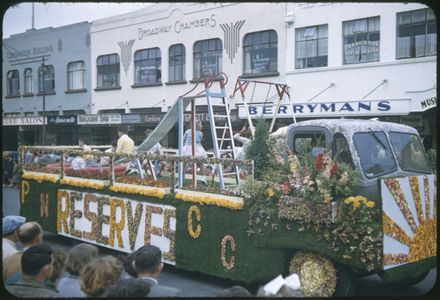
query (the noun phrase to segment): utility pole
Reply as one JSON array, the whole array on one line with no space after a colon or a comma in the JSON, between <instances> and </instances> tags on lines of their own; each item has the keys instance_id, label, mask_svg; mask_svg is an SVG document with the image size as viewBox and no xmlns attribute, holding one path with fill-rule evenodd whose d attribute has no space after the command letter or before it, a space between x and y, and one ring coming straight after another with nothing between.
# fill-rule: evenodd
<instances>
[{"instance_id":1,"label":"utility pole","mask_svg":"<svg viewBox=\"0 0 440 300\"><path fill-rule=\"evenodd\" d=\"M32 2L32 27L31 28L32 30L35 29L34 24L34 2Z\"/></svg>"},{"instance_id":2,"label":"utility pole","mask_svg":"<svg viewBox=\"0 0 440 300\"><path fill-rule=\"evenodd\" d=\"M45 72L46 74L45 65L45 58L43 55L42 60L42 102L43 100L42 107L42 116L43 120L42 135L42 145L46 145L46 120L45 101L45 96L46 92L45 85Z\"/></svg>"}]
</instances>

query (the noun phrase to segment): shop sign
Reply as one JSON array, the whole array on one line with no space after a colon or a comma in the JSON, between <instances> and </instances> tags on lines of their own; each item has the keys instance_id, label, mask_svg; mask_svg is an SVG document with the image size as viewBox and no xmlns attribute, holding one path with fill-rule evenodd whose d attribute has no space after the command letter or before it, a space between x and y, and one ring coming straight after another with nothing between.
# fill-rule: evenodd
<instances>
[{"instance_id":1,"label":"shop sign","mask_svg":"<svg viewBox=\"0 0 440 300\"><path fill-rule=\"evenodd\" d=\"M328 117L351 116L367 116L390 115L405 115L409 113L409 109L410 99L402 99L394 100L381 100L359 101L335 102L305 103L284 104L279 107L277 114L277 118L290 118L294 113L296 117ZM262 104L256 104L248 105L249 113L252 119L261 118L273 118L276 108L275 104ZM247 119L247 114L245 108L242 104L237 104L239 111L239 119Z\"/></svg>"},{"instance_id":2,"label":"shop sign","mask_svg":"<svg viewBox=\"0 0 440 300\"><path fill-rule=\"evenodd\" d=\"M48 116L47 119L47 124L50 125L76 125L77 123L77 116L71 115L63 115L61 116Z\"/></svg>"},{"instance_id":3,"label":"shop sign","mask_svg":"<svg viewBox=\"0 0 440 300\"><path fill-rule=\"evenodd\" d=\"M208 17L198 19L194 19L187 21L178 20L173 24L168 24L161 26L157 26L149 28L138 28L138 39L141 40L149 36L153 35L157 35L167 33L174 31L175 33L179 33L183 31L188 30L199 28L211 28L216 26L217 22L215 19L215 14L212 14Z\"/></svg>"},{"instance_id":4,"label":"shop sign","mask_svg":"<svg viewBox=\"0 0 440 300\"><path fill-rule=\"evenodd\" d=\"M141 123L141 116L138 114L123 114L125 115L121 115L121 123L124 124L134 124Z\"/></svg>"},{"instance_id":5,"label":"shop sign","mask_svg":"<svg viewBox=\"0 0 440 300\"><path fill-rule=\"evenodd\" d=\"M43 118L40 116L27 116L25 117L19 117L3 118L3 126L12 126L31 125L43 125Z\"/></svg>"},{"instance_id":6,"label":"shop sign","mask_svg":"<svg viewBox=\"0 0 440 300\"><path fill-rule=\"evenodd\" d=\"M420 102L422 109L425 110L429 109L433 107L436 107L437 101L437 97L435 96L433 97L432 97L425 99Z\"/></svg>"},{"instance_id":7,"label":"shop sign","mask_svg":"<svg viewBox=\"0 0 440 300\"><path fill-rule=\"evenodd\" d=\"M153 114L144 114L146 115L141 115L141 123L146 123L155 124L155 125L159 123L163 117L165 115Z\"/></svg>"},{"instance_id":8,"label":"shop sign","mask_svg":"<svg viewBox=\"0 0 440 300\"><path fill-rule=\"evenodd\" d=\"M121 114L103 114L99 115L79 115L78 118L78 125L94 125L115 124L121 124Z\"/></svg>"}]
</instances>

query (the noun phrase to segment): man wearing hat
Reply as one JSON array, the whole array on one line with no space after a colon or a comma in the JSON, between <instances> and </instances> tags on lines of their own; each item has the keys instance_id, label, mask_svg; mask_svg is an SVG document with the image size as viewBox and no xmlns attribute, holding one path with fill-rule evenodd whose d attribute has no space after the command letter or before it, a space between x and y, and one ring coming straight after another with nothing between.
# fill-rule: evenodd
<instances>
[{"instance_id":1,"label":"man wearing hat","mask_svg":"<svg viewBox=\"0 0 440 300\"><path fill-rule=\"evenodd\" d=\"M14 254L18 252L17 248L15 243L18 241L17 229L26 222L26 218L20 216L16 216L12 215L3 217L2 224L2 233L3 237L2 242L3 246L2 247L3 251L2 258L3 259Z\"/></svg>"}]
</instances>

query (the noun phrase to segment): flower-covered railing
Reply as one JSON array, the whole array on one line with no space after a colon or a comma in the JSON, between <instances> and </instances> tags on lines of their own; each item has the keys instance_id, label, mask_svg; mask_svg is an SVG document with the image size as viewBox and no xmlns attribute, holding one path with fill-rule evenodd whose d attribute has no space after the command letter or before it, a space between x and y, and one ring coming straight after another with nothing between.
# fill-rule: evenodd
<instances>
[{"instance_id":1,"label":"flower-covered railing","mask_svg":"<svg viewBox=\"0 0 440 300\"><path fill-rule=\"evenodd\" d=\"M183 157L168 155L155 155L147 153L127 154L117 154L110 152L102 152L98 150L84 151L78 147L60 146L56 147L38 146L22 146L19 148L20 154L20 165L22 169L24 179L31 179L41 182L46 181L74 186L101 189L108 187L111 191L128 193L163 198L166 193L174 192L177 181L179 162L184 166L191 166L195 164L204 164L211 167L211 174L202 174L210 179L206 185L199 185L196 191L211 194L221 194L231 196L237 194L233 191L220 190L216 185L216 175L215 168L218 164L222 165L223 169L239 167L243 171L239 173L242 179L253 178L253 161L245 160ZM195 190L190 180L186 179L181 190L181 194L186 190ZM105 148L109 146L94 146L94 148ZM183 176L189 177L186 171Z\"/></svg>"}]
</instances>

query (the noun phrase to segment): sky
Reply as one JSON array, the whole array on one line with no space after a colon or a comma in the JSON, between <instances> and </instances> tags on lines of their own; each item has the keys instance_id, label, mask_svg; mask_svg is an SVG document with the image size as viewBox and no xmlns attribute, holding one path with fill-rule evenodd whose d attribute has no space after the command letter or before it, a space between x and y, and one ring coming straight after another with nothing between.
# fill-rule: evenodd
<instances>
[{"instance_id":1,"label":"sky","mask_svg":"<svg viewBox=\"0 0 440 300\"><path fill-rule=\"evenodd\" d=\"M34 9L34 27L37 29L48 27L58 27L70 24L86 21L90 22L94 20L135 11L146 7L152 3L134 3L124 2L120 3L112 2L56 2L35 2ZM9 37L10 35L24 32L32 27L32 4L29 2L25 3L20 3L14 7L10 7L4 12L3 19L3 38Z\"/></svg>"}]
</instances>

